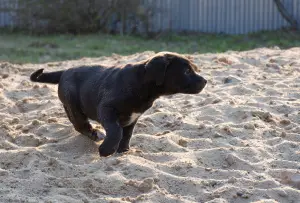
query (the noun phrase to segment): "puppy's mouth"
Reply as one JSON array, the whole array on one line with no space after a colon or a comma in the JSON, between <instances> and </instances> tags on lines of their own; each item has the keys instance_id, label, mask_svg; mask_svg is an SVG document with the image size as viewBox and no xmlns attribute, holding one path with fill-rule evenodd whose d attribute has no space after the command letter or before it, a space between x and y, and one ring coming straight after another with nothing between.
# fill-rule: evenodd
<instances>
[{"instance_id":1,"label":"puppy's mouth","mask_svg":"<svg viewBox=\"0 0 300 203\"><path fill-rule=\"evenodd\" d=\"M202 83L190 84L189 84L184 88L183 93L190 94L197 94L201 92L204 88L206 86L206 82L200 82Z\"/></svg>"}]
</instances>

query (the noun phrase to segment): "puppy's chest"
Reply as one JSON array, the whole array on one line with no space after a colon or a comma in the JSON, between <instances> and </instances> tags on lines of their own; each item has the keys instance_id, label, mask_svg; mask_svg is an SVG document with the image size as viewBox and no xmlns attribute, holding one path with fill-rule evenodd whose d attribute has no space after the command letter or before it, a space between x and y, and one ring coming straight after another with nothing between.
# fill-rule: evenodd
<instances>
[{"instance_id":1,"label":"puppy's chest","mask_svg":"<svg viewBox=\"0 0 300 203\"><path fill-rule=\"evenodd\" d=\"M141 115L141 113L137 113L133 112L133 113L125 115L120 115L119 119L120 121L121 126L125 127L130 125L134 123Z\"/></svg>"},{"instance_id":2,"label":"puppy's chest","mask_svg":"<svg viewBox=\"0 0 300 203\"><path fill-rule=\"evenodd\" d=\"M122 108L123 109L130 109L133 111L130 113L126 112L125 114L123 111L119 117L119 119L121 126L126 127L124 126L128 126L132 124L148 109L152 106L154 99L150 100L142 101L137 100L139 99L135 99L132 101L125 101L121 103L124 104L131 104Z\"/></svg>"}]
</instances>

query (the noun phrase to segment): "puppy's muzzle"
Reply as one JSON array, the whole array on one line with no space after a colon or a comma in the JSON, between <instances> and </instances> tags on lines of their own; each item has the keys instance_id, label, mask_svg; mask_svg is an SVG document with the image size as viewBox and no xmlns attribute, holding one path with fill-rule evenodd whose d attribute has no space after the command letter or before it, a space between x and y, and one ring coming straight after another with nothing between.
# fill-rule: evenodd
<instances>
[{"instance_id":1,"label":"puppy's muzzle","mask_svg":"<svg viewBox=\"0 0 300 203\"><path fill-rule=\"evenodd\" d=\"M207 83L207 80L205 79L201 76L198 75L193 78L193 82L189 84L187 88L186 89L187 93L192 94L197 94L201 92L203 90Z\"/></svg>"},{"instance_id":2,"label":"puppy's muzzle","mask_svg":"<svg viewBox=\"0 0 300 203\"><path fill-rule=\"evenodd\" d=\"M199 77L199 82L197 84L197 88L199 91L200 92L203 88L204 90L205 85L206 87L207 81L207 80L200 76Z\"/></svg>"}]
</instances>

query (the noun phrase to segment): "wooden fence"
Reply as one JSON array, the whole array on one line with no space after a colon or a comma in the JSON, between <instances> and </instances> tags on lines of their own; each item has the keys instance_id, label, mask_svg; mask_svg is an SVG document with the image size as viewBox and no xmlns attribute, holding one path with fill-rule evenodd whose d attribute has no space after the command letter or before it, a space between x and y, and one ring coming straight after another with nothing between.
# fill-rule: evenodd
<instances>
[{"instance_id":1,"label":"wooden fence","mask_svg":"<svg viewBox=\"0 0 300 203\"><path fill-rule=\"evenodd\" d=\"M289 26L289 23L282 17L273 0L145 0L142 2L153 4L160 10L152 19L150 29L155 32L164 31L181 32L179 31L199 32L237 34L243 34L266 30L275 30ZM0 0L0 27L17 27L17 23L13 20L17 14L18 0ZM290 15L300 23L300 0L280 0Z\"/></svg>"}]
</instances>

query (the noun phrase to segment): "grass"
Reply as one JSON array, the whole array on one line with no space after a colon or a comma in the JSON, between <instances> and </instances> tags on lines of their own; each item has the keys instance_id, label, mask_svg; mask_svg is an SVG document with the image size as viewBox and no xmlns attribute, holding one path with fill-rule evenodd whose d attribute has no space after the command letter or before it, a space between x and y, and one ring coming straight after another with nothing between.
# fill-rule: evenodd
<instances>
[{"instance_id":1,"label":"grass","mask_svg":"<svg viewBox=\"0 0 300 203\"><path fill-rule=\"evenodd\" d=\"M79 36L69 35L58 35L36 36L19 33L14 33L4 32L0 33L0 61L6 61L14 63L39 63L74 59L78 59L84 57L91 57L108 56L114 53L122 55L126 55L144 51L172 51L180 53L187 53L191 54L196 52L201 53L215 53L224 52L228 50L242 51L262 47L270 47L277 46L283 49L298 46L300 46L300 32L279 31L274 32L262 32L254 34L244 35L229 35L207 34L199 34L179 35L171 34L162 36L156 39L149 39L133 36L126 36L99 34L77 35Z\"/></svg>"}]
</instances>

